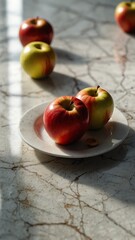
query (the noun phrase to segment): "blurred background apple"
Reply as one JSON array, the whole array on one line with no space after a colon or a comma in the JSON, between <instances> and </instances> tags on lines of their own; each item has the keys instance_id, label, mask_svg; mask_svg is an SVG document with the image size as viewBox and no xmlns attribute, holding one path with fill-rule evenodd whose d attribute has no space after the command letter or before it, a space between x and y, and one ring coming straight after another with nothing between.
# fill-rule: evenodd
<instances>
[{"instance_id":1,"label":"blurred background apple","mask_svg":"<svg viewBox=\"0 0 135 240\"><path fill-rule=\"evenodd\" d=\"M115 19L117 23L124 32L130 33L135 32L135 2L130 2L124 1L126 2L122 2L118 4L115 10Z\"/></svg>"}]
</instances>

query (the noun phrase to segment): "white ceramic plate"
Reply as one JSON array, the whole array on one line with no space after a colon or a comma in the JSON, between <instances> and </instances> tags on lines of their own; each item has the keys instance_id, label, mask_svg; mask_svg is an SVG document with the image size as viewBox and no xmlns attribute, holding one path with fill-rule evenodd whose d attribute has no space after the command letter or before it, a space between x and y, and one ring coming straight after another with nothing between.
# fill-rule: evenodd
<instances>
[{"instance_id":1,"label":"white ceramic plate","mask_svg":"<svg viewBox=\"0 0 135 240\"><path fill-rule=\"evenodd\" d=\"M35 149L39 150L47 154L59 157L72 158L81 158L90 157L102 154L111 150L118 146L126 137L128 133L129 129L127 121L124 115L115 107L112 117L103 129L96 131L90 131L86 132L82 138L78 141L72 144L64 146L56 144L48 135L43 126L42 118L44 110L49 103L47 102L34 107L26 112L22 117L20 123L20 132L23 139L26 143ZM95 147L91 147L86 143L88 138L90 139L93 138L99 143Z\"/></svg>"}]
</instances>

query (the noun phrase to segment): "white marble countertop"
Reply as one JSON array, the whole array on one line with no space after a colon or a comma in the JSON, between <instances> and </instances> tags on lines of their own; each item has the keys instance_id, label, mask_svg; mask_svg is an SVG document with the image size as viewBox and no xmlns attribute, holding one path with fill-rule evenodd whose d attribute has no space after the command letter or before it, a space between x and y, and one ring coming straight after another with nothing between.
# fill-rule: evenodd
<instances>
[{"instance_id":1,"label":"white marble countertop","mask_svg":"<svg viewBox=\"0 0 135 240\"><path fill-rule=\"evenodd\" d=\"M135 37L124 33L119 29L114 20L114 10L119 1L103 0L70 0L66 1L58 0L38 0L34 1L18 0L0 0L0 110L1 114L0 169L0 239L5 240L115 240L130 240L135 239L135 126L135 106ZM79 90L88 85L92 86L99 85L106 89L112 94L115 104L125 115L129 124L129 134L123 143L113 151L95 157L83 159L68 159L52 157L35 150L22 141L18 126L22 115L30 108L45 101L51 100L60 95L74 95ZM19 62L19 58L22 47L18 39L18 31L21 21L32 16L39 16L44 17L52 23L55 31L55 35L52 45L57 53L57 63L53 73L44 81L35 81L23 72Z\"/></svg>"}]
</instances>

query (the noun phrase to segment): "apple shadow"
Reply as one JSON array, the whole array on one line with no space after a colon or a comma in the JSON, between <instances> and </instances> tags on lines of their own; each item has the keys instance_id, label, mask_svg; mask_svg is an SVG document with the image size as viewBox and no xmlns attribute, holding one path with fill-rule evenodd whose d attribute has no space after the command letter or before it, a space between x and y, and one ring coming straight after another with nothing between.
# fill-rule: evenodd
<instances>
[{"instance_id":1,"label":"apple shadow","mask_svg":"<svg viewBox=\"0 0 135 240\"><path fill-rule=\"evenodd\" d=\"M131 37L135 38L135 29L132 30L132 31L125 33Z\"/></svg>"},{"instance_id":2,"label":"apple shadow","mask_svg":"<svg viewBox=\"0 0 135 240\"><path fill-rule=\"evenodd\" d=\"M80 89L90 86L83 81L77 78L69 76L65 74L57 72L54 71L54 72L47 77L38 79L32 79L38 86L48 92L51 92L54 96L57 95L61 95L61 93L64 95L73 95L77 93Z\"/></svg>"},{"instance_id":3,"label":"apple shadow","mask_svg":"<svg viewBox=\"0 0 135 240\"><path fill-rule=\"evenodd\" d=\"M39 151L35 150L35 154L43 166L47 168L55 174L57 174L66 179L72 184L77 183L82 185L86 185L100 190L106 193L106 195L117 199L123 202L127 202L131 204L135 204L135 189L131 185L131 177L134 173L135 162L132 156L133 152L130 153L132 147L134 148L132 141L134 142L135 136L135 131L129 127L129 132L125 140L118 146L114 149L109 151L106 153L98 155L94 157L80 158L62 158L51 156L46 157L46 154Z\"/></svg>"},{"instance_id":4,"label":"apple shadow","mask_svg":"<svg viewBox=\"0 0 135 240\"><path fill-rule=\"evenodd\" d=\"M68 63L72 64L70 63L75 64L81 64L79 63L83 64L86 64L87 62L86 58L82 58L84 57L78 55L78 54L73 53L70 51L69 51L62 49L58 48L54 48L55 54L56 52L57 59L57 63L64 63L68 64Z\"/></svg>"}]
</instances>

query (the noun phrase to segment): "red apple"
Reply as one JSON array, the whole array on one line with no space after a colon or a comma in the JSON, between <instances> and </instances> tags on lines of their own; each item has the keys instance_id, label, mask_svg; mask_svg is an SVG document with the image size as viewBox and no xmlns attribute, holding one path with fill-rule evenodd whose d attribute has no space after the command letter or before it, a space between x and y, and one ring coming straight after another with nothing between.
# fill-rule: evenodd
<instances>
[{"instance_id":1,"label":"red apple","mask_svg":"<svg viewBox=\"0 0 135 240\"><path fill-rule=\"evenodd\" d=\"M56 60L55 52L54 51L52 47L46 43L42 42L32 42L28 44L22 49L22 51L20 57L20 62L25 72L31 77L36 79L41 78L42 78L49 75L53 70L55 66Z\"/></svg>"},{"instance_id":2,"label":"red apple","mask_svg":"<svg viewBox=\"0 0 135 240\"><path fill-rule=\"evenodd\" d=\"M46 20L42 18L38 17L36 18L29 18L25 20L24 20L20 26L19 33L19 38L23 46L27 45L28 43L36 41L40 41L44 42L48 44L51 44L53 37L54 34L52 25Z\"/></svg>"},{"instance_id":3,"label":"red apple","mask_svg":"<svg viewBox=\"0 0 135 240\"><path fill-rule=\"evenodd\" d=\"M76 97L84 102L89 112L89 129L99 129L103 127L109 120L112 115L114 107L114 103L111 95L105 90L98 86L96 87L90 87L83 89L77 93Z\"/></svg>"},{"instance_id":4,"label":"red apple","mask_svg":"<svg viewBox=\"0 0 135 240\"><path fill-rule=\"evenodd\" d=\"M135 32L135 2L125 1L127 2L122 2L118 4L115 10L115 19L117 23L121 28L124 32L130 33Z\"/></svg>"},{"instance_id":5,"label":"red apple","mask_svg":"<svg viewBox=\"0 0 135 240\"><path fill-rule=\"evenodd\" d=\"M48 105L44 112L43 117L43 123L45 128L47 132L50 136L56 143L64 145L69 144L80 139L87 129L88 128L89 118L88 110L82 101L72 96L62 96L57 98L52 102Z\"/></svg>"}]
</instances>

